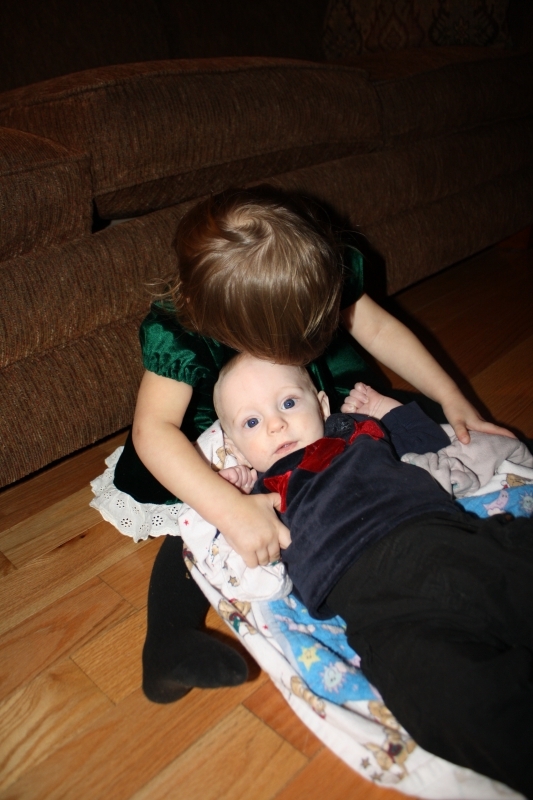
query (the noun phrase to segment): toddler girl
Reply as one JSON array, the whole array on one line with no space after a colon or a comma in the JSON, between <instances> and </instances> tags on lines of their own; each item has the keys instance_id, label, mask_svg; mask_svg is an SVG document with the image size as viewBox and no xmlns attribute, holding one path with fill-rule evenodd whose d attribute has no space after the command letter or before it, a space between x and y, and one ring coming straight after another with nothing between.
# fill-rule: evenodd
<instances>
[{"instance_id":1,"label":"toddler girl","mask_svg":"<svg viewBox=\"0 0 533 800\"><path fill-rule=\"evenodd\" d=\"M250 568L275 561L291 536L274 511L279 495L246 495L211 471L191 444L216 418L211 395L220 370L237 350L284 364L306 365L317 387L329 395L333 411L352 411L349 392L356 380L377 383L359 353L355 342L439 404L461 440L468 442L468 430L503 431L482 419L416 337L363 292L363 256L350 245L339 249L331 233L308 206L267 186L246 190L230 190L198 203L180 222L176 235L177 273L164 300L154 304L140 331L145 373L140 386L132 430L115 471L114 486L143 503L176 503L180 498L220 530ZM246 663L236 651L201 630L209 604L185 569L180 538L167 536L155 560L148 595L148 630L143 652L143 689L148 699L163 703L175 701L192 688L236 685L247 679Z\"/></svg>"}]
</instances>

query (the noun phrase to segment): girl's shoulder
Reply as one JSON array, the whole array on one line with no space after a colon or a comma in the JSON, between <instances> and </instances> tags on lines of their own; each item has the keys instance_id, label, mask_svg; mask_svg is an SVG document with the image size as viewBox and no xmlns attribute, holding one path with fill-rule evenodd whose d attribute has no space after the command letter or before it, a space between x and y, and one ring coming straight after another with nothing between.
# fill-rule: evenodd
<instances>
[{"instance_id":1,"label":"girl's shoulder","mask_svg":"<svg viewBox=\"0 0 533 800\"><path fill-rule=\"evenodd\" d=\"M144 367L151 372L183 382L195 387L204 384L214 384L221 368L234 352L217 341L199 335L184 328L179 321L171 303L158 301L152 305L150 311L141 324L139 333Z\"/></svg>"}]
</instances>

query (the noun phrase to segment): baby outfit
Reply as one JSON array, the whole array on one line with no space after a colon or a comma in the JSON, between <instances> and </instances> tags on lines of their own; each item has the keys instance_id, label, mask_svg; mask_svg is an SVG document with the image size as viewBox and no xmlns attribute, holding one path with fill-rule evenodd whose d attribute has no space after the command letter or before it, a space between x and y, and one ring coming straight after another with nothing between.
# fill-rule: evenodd
<instances>
[{"instance_id":1,"label":"baby outfit","mask_svg":"<svg viewBox=\"0 0 533 800\"><path fill-rule=\"evenodd\" d=\"M291 532L292 543L282 554L295 590L314 615L339 615L346 621L348 643L360 655L362 671L381 694L387 706L415 740L429 752L503 782L533 798L533 771L529 762L533 706L533 519L500 515L482 520L464 513L429 473L399 459L406 452L434 452L444 446L438 441L444 432L413 405L396 407L379 422L361 415L333 414L326 422L325 437L307 448L285 456L259 478L255 491L279 491L283 502L281 518Z\"/></svg>"}]
</instances>

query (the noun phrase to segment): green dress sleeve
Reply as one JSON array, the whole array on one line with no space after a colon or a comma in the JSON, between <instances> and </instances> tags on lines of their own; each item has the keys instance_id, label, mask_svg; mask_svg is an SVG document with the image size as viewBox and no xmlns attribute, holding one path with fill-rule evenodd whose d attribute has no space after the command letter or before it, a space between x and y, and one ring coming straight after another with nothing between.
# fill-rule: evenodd
<instances>
[{"instance_id":1,"label":"green dress sleeve","mask_svg":"<svg viewBox=\"0 0 533 800\"><path fill-rule=\"evenodd\" d=\"M214 384L223 365L234 355L235 351L213 339L207 338L186 330L178 321L171 306L155 303L141 325L140 338L143 362L146 369L159 375L185 383L193 387L194 391L182 424L182 430L191 441L197 440L199 434L216 420L212 397Z\"/></svg>"}]
</instances>

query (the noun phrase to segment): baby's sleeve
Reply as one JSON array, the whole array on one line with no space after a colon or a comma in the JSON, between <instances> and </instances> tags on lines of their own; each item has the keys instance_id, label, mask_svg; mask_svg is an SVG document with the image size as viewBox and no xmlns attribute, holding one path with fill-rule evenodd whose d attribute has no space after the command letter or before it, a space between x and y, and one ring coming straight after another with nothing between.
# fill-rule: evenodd
<instances>
[{"instance_id":1,"label":"baby's sleeve","mask_svg":"<svg viewBox=\"0 0 533 800\"><path fill-rule=\"evenodd\" d=\"M415 401L396 407L382 417L381 422L390 435L392 444L399 458L408 452L421 453L436 453L450 444L450 439L443 427L432 420L424 413Z\"/></svg>"}]
</instances>

